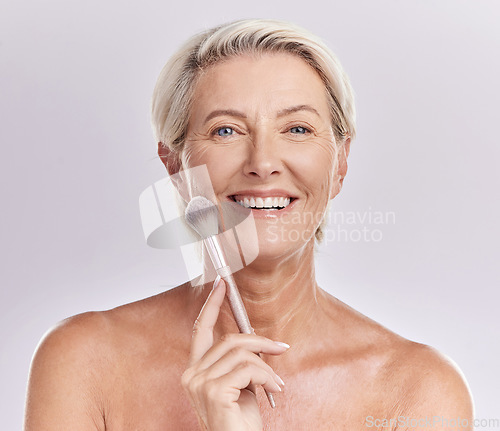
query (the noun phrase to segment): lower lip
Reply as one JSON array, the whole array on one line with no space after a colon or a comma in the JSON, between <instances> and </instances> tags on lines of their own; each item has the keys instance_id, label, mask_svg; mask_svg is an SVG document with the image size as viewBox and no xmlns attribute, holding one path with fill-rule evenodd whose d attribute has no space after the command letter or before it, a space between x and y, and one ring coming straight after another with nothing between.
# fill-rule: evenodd
<instances>
[{"instance_id":1,"label":"lower lip","mask_svg":"<svg viewBox=\"0 0 500 431\"><path fill-rule=\"evenodd\" d=\"M239 204L235 201L229 198L230 201L235 203L243 208L248 209L246 210L251 210L252 215L254 218L265 219L277 219L288 214L293 208L299 199L295 198L289 205L284 208L279 210L251 209Z\"/></svg>"}]
</instances>

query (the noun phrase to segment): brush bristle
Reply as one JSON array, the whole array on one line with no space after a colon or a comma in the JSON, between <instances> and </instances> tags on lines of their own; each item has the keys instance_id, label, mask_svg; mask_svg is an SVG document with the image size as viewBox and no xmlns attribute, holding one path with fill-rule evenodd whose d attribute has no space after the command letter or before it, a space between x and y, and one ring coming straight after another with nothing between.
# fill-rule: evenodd
<instances>
[{"instance_id":1,"label":"brush bristle","mask_svg":"<svg viewBox=\"0 0 500 431\"><path fill-rule=\"evenodd\" d=\"M211 201L204 197L200 196L195 196L188 204L185 211L185 217L187 222L203 239L218 234L218 211L216 206Z\"/></svg>"}]
</instances>

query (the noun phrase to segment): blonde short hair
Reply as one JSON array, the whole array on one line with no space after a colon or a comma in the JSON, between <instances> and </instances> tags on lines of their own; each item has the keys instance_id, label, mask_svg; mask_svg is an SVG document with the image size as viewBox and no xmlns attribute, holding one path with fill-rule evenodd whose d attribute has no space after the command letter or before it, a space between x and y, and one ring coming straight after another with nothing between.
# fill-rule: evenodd
<instances>
[{"instance_id":1,"label":"blonde short hair","mask_svg":"<svg viewBox=\"0 0 500 431\"><path fill-rule=\"evenodd\" d=\"M200 73L215 63L243 54L254 53L258 54L269 53L289 53L303 59L307 63L318 73L324 83L330 107L333 131L337 142L341 143L348 137L355 138L355 112L353 92L349 80L337 58L319 38L294 24L275 20L250 19L237 21L222 25L203 32L192 37L173 55L161 71L154 90L152 101L152 126L156 140L174 152L179 153L183 150L195 87ZM321 225L315 235L319 242L322 237Z\"/></svg>"}]
</instances>

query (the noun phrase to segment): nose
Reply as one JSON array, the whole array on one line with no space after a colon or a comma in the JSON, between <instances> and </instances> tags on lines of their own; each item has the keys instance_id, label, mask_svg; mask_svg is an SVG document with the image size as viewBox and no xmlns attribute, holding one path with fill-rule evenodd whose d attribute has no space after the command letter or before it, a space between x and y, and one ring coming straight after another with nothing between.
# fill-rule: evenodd
<instances>
[{"instance_id":1,"label":"nose","mask_svg":"<svg viewBox=\"0 0 500 431\"><path fill-rule=\"evenodd\" d=\"M248 153L245 165L245 175L254 178L258 178L264 180L270 177L279 175L283 170L283 165L282 156L276 144L269 136L267 137L264 134L257 136L248 144Z\"/></svg>"}]
</instances>

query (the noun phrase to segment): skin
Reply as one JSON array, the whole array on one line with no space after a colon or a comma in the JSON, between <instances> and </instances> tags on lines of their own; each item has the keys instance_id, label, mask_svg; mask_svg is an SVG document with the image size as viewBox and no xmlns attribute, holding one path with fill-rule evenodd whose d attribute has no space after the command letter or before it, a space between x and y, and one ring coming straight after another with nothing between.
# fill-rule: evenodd
<instances>
[{"instance_id":1,"label":"skin","mask_svg":"<svg viewBox=\"0 0 500 431\"><path fill-rule=\"evenodd\" d=\"M269 234L270 221L262 217L256 220L260 254L255 261L234 275L256 335L239 334L224 296L224 282L215 289L202 277L200 287L194 288L188 283L156 296L104 312L88 313L70 318L51 330L39 345L30 371L25 430L168 430L391 429L409 429L397 417L417 419L427 417L472 418L472 401L464 378L452 362L428 346L405 340L325 292L316 284L314 272L314 233L318 225L309 218L290 225L284 219L276 221L286 234L293 228L302 234L299 239L286 235L278 241ZM328 201L339 193L346 172L350 141L335 143L324 87L317 73L299 58L286 54L268 54L260 56L242 56L219 63L205 71L197 83L184 152L177 155L159 146L159 155L171 172L206 163L217 199L223 201L239 190L280 188L291 192L297 199L291 212L323 215ZM277 408L272 410L260 385L275 393ZM213 117L207 121L207 117L216 110L234 111ZM274 341L289 343L290 349L278 345ZM308 106L292 112L289 107ZM432 429L446 429L437 422ZM382 428L383 420L394 422Z\"/></svg>"}]
</instances>

